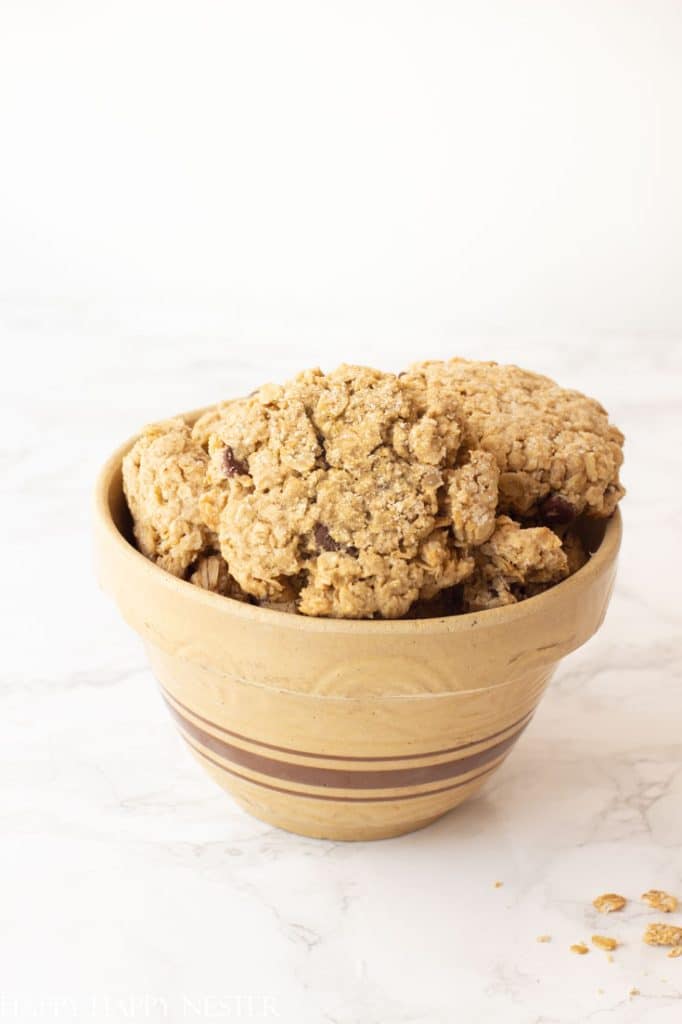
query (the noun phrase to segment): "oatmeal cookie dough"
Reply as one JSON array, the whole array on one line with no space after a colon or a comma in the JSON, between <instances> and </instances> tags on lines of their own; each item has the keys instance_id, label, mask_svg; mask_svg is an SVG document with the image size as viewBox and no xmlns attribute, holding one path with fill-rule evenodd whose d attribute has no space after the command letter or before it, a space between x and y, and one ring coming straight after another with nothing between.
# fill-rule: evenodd
<instances>
[{"instance_id":1,"label":"oatmeal cookie dough","mask_svg":"<svg viewBox=\"0 0 682 1024\"><path fill-rule=\"evenodd\" d=\"M444 507L445 471L451 467L460 446L461 426L457 398L443 393L415 395L396 376L361 367L343 366L327 376L319 370L306 371L284 386L267 385L243 403L238 415L222 422L209 441L209 487L199 503L206 525L218 535L221 552L242 589L267 603L285 601L292 584L298 588L298 610L307 615L359 618L403 616L418 598L428 598L468 577L475 566L468 545L458 546L451 530L451 513ZM461 537L480 535L481 506L487 508L496 481L480 470L458 494L456 481L448 491L456 506Z\"/></svg>"},{"instance_id":2,"label":"oatmeal cookie dough","mask_svg":"<svg viewBox=\"0 0 682 1024\"><path fill-rule=\"evenodd\" d=\"M447 615L502 606L534 596L577 570L588 560L577 517L608 517L623 491L618 479L623 439L598 403L517 367L457 360L418 364L398 376L363 367L343 365L329 375L315 368L282 385L267 384L246 398L220 403L199 417L191 429L181 417L148 427L123 460L123 481L140 550L163 568L207 590L275 610L317 616L357 618Z\"/></svg>"},{"instance_id":3,"label":"oatmeal cookie dough","mask_svg":"<svg viewBox=\"0 0 682 1024\"><path fill-rule=\"evenodd\" d=\"M493 453L499 468L499 511L527 517L537 515L548 525L566 523L582 513L597 517L609 517L624 492L618 476L622 460L623 434L608 421L608 415L598 402L575 391L563 389L548 378L513 366L456 359L443 362L427 362L413 365L403 379L414 391L447 393L458 400L461 410L465 446Z\"/></svg>"},{"instance_id":4,"label":"oatmeal cookie dough","mask_svg":"<svg viewBox=\"0 0 682 1024\"><path fill-rule=\"evenodd\" d=\"M199 500L204 488L208 457L202 448L192 440L191 430L181 417L148 426L124 458L122 464L123 488L133 519L134 535L143 554L174 575L182 576L211 542L210 534L199 512Z\"/></svg>"},{"instance_id":5,"label":"oatmeal cookie dough","mask_svg":"<svg viewBox=\"0 0 682 1024\"><path fill-rule=\"evenodd\" d=\"M209 408L195 421L191 431L193 441L202 447L204 451L208 451L208 446L211 435L219 431L224 426L240 416L240 411L246 399L237 398L221 402Z\"/></svg>"},{"instance_id":6,"label":"oatmeal cookie dough","mask_svg":"<svg viewBox=\"0 0 682 1024\"><path fill-rule=\"evenodd\" d=\"M566 577L569 572L568 559L559 537L547 527L525 528L507 516L501 516L496 519L494 531L488 541L476 551L476 570L471 579L464 584L464 608L470 612L516 603L520 597L527 596L526 588L535 588L534 593Z\"/></svg>"},{"instance_id":7,"label":"oatmeal cookie dough","mask_svg":"<svg viewBox=\"0 0 682 1024\"><path fill-rule=\"evenodd\" d=\"M188 570L188 581L206 590L244 602L249 602L249 597L239 586L229 573L227 564L220 554L209 553L199 557Z\"/></svg>"},{"instance_id":8,"label":"oatmeal cookie dough","mask_svg":"<svg viewBox=\"0 0 682 1024\"><path fill-rule=\"evenodd\" d=\"M489 452L473 450L469 454L466 462L454 469L445 471L446 494L445 509L451 519L454 538L458 546L480 545L489 539L495 529L496 509L498 497L499 470L494 456Z\"/></svg>"}]
</instances>

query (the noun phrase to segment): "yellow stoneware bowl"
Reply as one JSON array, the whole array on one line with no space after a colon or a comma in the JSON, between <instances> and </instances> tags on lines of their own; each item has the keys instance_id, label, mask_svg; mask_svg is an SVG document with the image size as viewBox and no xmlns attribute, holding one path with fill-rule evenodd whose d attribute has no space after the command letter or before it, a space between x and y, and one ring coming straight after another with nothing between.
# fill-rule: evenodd
<instances>
[{"instance_id":1,"label":"yellow stoneware bowl","mask_svg":"<svg viewBox=\"0 0 682 1024\"><path fill-rule=\"evenodd\" d=\"M522 603L479 613L422 620L368 621L318 619L267 610L225 598L173 577L150 562L131 543L130 518L122 491L121 460L135 439L122 446L103 467L96 489L95 532L98 576L104 589L114 597L125 620L141 635L165 702L189 748L211 776L251 814L287 830L318 838L365 840L398 835L425 826L477 792L503 762L526 727L560 659L587 641L602 623L612 590L621 535L621 515L586 526L584 539L593 555L586 565L564 582Z\"/></svg>"}]
</instances>

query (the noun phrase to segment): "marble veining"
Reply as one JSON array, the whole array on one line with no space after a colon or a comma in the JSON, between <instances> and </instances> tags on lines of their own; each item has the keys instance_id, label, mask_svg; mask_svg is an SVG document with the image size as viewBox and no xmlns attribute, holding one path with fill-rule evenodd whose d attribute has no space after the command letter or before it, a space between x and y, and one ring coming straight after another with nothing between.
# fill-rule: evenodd
<instances>
[{"instance_id":1,"label":"marble veining","mask_svg":"<svg viewBox=\"0 0 682 1024\"><path fill-rule=\"evenodd\" d=\"M0 908L0 1019L164 1020L271 1019L293 1024L574 1024L678 1024L682 1019L682 962L641 944L641 932L653 915L635 899L651 886L682 894L682 615L679 594L679 552L682 347L671 338L451 338L435 324L423 335L409 320L386 342L378 325L356 335L349 323L305 323L297 333L247 318L228 322L218 305L169 310L162 303L78 303L0 298L0 338L13 351L12 372L0 381L5 584L2 591L3 659L0 689L0 856L4 884ZM280 832L249 817L212 783L186 751L157 691L138 640L94 583L89 546L89 500L95 472L111 449L149 419L208 403L310 364L334 365L344 357L395 369L411 358L456 353L519 362L598 396L627 435L625 537L615 597L602 632L562 664L531 725L509 759L480 795L422 833L369 845L319 842ZM567 948L596 931L622 939L612 964L598 949L578 958ZM624 913L600 919L590 901L602 891L619 891L635 900Z\"/></svg>"}]
</instances>

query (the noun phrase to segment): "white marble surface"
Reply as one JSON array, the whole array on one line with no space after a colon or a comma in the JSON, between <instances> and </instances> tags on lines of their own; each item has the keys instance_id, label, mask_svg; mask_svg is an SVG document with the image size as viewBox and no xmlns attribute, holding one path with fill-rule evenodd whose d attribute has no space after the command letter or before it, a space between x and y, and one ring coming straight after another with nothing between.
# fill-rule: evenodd
<instances>
[{"instance_id":1,"label":"white marble surface","mask_svg":"<svg viewBox=\"0 0 682 1024\"><path fill-rule=\"evenodd\" d=\"M452 1022L674 1024L682 1020L682 963L640 943L648 913L636 901L618 918L600 919L589 905L593 895L614 889L634 898L651 886L682 894L682 618L679 589L682 494L680 483L682 345L669 336L454 336L447 327L409 316L388 321L367 309L356 319L271 308L265 317L174 297L53 300L15 293L0 300L0 343L12 369L0 380L4 554L2 679L0 693L0 1019L152 1020L276 1019L289 1024L444 1024ZM412 357L456 352L524 363L598 396L627 434L625 539L616 594L602 632L562 665L534 721L511 757L481 796L419 834L373 844L320 843L277 831L247 816L204 775L182 744L158 695L138 640L94 583L89 546L90 493L97 468L112 448L148 419L195 407L318 361L330 369L341 357L396 368ZM611 964L598 950L579 958L567 948L598 930L623 941Z\"/></svg>"}]
</instances>

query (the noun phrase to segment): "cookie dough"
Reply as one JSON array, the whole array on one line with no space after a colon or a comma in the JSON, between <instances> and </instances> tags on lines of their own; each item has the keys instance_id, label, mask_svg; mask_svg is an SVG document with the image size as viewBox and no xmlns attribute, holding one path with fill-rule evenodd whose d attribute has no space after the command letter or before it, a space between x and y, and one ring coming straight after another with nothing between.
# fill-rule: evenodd
<instances>
[{"instance_id":1,"label":"cookie dough","mask_svg":"<svg viewBox=\"0 0 682 1024\"><path fill-rule=\"evenodd\" d=\"M195 422L191 431L192 439L206 451L211 434L215 433L223 424L230 421L234 416L239 414L239 410L244 401L242 398L229 401L221 402L205 411Z\"/></svg>"},{"instance_id":2,"label":"cookie dough","mask_svg":"<svg viewBox=\"0 0 682 1024\"><path fill-rule=\"evenodd\" d=\"M514 603L522 596L530 596L538 590L527 593L527 588L539 585L541 589L566 577L569 572L568 559L559 537L548 527L523 528L508 516L499 516L496 521L493 535L476 551L476 570L464 587L463 597L466 610L477 611Z\"/></svg>"},{"instance_id":3,"label":"cookie dough","mask_svg":"<svg viewBox=\"0 0 682 1024\"><path fill-rule=\"evenodd\" d=\"M239 586L230 574L225 560L219 554L211 553L198 558L196 562L191 566L188 578L190 582L206 590L244 602L249 602L249 597Z\"/></svg>"},{"instance_id":4,"label":"cookie dough","mask_svg":"<svg viewBox=\"0 0 682 1024\"><path fill-rule=\"evenodd\" d=\"M473 557L455 544L444 502L445 470L458 451L462 432L455 397L418 401L398 377L361 367L343 366L329 375L309 370L282 387L267 385L243 404L238 414L221 424L209 440L209 486L200 503L205 522L218 536L220 549L237 581L247 592L266 602L280 602L295 580L298 585L298 610L307 615L361 618L402 616L418 598L427 598L464 580L473 570ZM492 486L489 478L479 484L474 473L468 487L451 488L461 526L475 532L480 515L478 489Z\"/></svg>"},{"instance_id":5,"label":"cookie dough","mask_svg":"<svg viewBox=\"0 0 682 1024\"><path fill-rule=\"evenodd\" d=\"M362 618L459 614L507 605L531 597L580 569L589 557L580 540L579 518L609 516L624 492L619 480L623 438L597 402L516 367L456 360L416 364L398 376L363 367L343 365L328 375L315 368L282 385L266 384L247 398L221 403L200 416L191 428L181 417L148 427L123 460L123 482L140 550L164 569L214 593L279 611L316 616Z\"/></svg>"},{"instance_id":6,"label":"cookie dough","mask_svg":"<svg viewBox=\"0 0 682 1024\"><path fill-rule=\"evenodd\" d=\"M195 560L212 542L212 537L200 514L199 499L204 489L208 455L192 438L191 430L182 418L176 418L148 426L122 461L123 488L133 520L134 535L142 553L172 574L182 577Z\"/></svg>"},{"instance_id":7,"label":"cookie dough","mask_svg":"<svg viewBox=\"0 0 682 1024\"><path fill-rule=\"evenodd\" d=\"M427 393L437 389L457 398L461 411L465 446L493 453L499 469L499 511L526 516L538 515L548 526L568 522L582 513L597 517L609 517L624 492L618 476L622 460L623 434L609 422L607 413L599 403L575 391L564 389L548 378L513 366L456 359L443 362L427 362L413 365L404 377L410 387Z\"/></svg>"}]
</instances>

